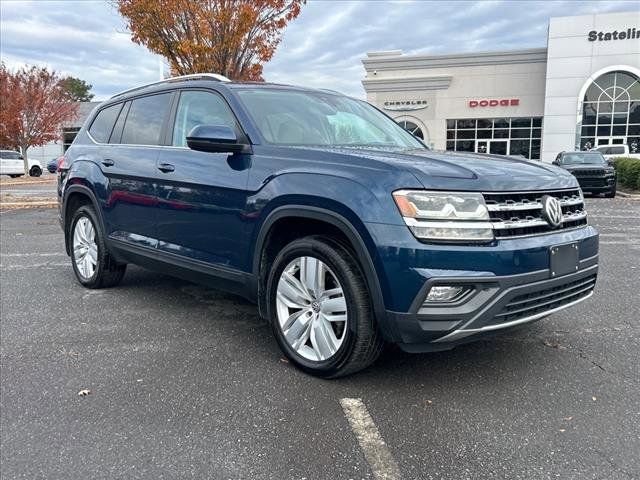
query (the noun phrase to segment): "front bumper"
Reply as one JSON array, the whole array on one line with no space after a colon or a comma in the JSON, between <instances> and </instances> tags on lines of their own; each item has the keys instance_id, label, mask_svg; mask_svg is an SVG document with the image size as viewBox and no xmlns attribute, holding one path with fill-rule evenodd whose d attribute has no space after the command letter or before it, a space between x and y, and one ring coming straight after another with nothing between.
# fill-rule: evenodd
<instances>
[{"instance_id":1,"label":"front bumper","mask_svg":"<svg viewBox=\"0 0 640 480\"><path fill-rule=\"evenodd\" d=\"M488 245L437 245L420 243L404 228L378 225L369 227L377 243L381 263L378 267L386 310L382 330L388 340L399 344L404 350L413 352L443 350L522 324L531 322L576 304L590 297L595 286L598 268L598 235L596 230L589 226L549 234L501 240ZM468 286L472 292L453 303L438 303L424 302L429 291L433 285ZM551 251L562 245L576 247L575 258L569 269L557 274L552 270Z\"/></svg>"},{"instance_id":2,"label":"front bumper","mask_svg":"<svg viewBox=\"0 0 640 480\"><path fill-rule=\"evenodd\" d=\"M616 176L604 176L602 177L576 177L577 180L582 190L588 192L592 193L597 192L610 191L615 187L616 183Z\"/></svg>"},{"instance_id":3,"label":"front bumper","mask_svg":"<svg viewBox=\"0 0 640 480\"><path fill-rule=\"evenodd\" d=\"M416 300L417 308L415 312L403 314L395 312L388 312L400 333L400 347L411 352L444 350L508 328L532 322L582 302L592 295L596 282L598 267L598 256L580 261L578 272L551 279L547 269L522 275L494 277L441 277L428 281ZM430 286L435 284L453 284L472 285L476 293L467 301L459 305L435 307L424 307L421 302Z\"/></svg>"}]
</instances>

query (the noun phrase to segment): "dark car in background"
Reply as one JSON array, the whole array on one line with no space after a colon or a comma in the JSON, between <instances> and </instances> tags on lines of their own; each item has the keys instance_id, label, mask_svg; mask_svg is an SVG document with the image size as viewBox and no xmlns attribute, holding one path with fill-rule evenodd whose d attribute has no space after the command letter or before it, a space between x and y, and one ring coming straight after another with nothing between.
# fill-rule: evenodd
<instances>
[{"instance_id":1,"label":"dark car in background","mask_svg":"<svg viewBox=\"0 0 640 480\"><path fill-rule=\"evenodd\" d=\"M580 186L584 192L588 192L594 194L604 193L605 197L613 198L616 194L616 188L617 178L615 169L604 157L599 151L574 151L572 152L563 152L559 153L553 163L566 170L576 177Z\"/></svg>"},{"instance_id":2,"label":"dark car in background","mask_svg":"<svg viewBox=\"0 0 640 480\"><path fill-rule=\"evenodd\" d=\"M53 158L47 163L46 167L49 172L53 174L57 172L58 162L58 158Z\"/></svg>"}]
</instances>

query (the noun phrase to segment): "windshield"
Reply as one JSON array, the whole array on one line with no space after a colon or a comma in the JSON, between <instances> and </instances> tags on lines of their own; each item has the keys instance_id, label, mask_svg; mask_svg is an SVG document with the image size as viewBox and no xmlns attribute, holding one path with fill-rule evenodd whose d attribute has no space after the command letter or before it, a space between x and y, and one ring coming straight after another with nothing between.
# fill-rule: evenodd
<instances>
[{"instance_id":1,"label":"windshield","mask_svg":"<svg viewBox=\"0 0 640 480\"><path fill-rule=\"evenodd\" d=\"M17 152L11 151L4 151L0 152L0 158L7 159L21 159L21 154Z\"/></svg>"},{"instance_id":2,"label":"windshield","mask_svg":"<svg viewBox=\"0 0 640 480\"><path fill-rule=\"evenodd\" d=\"M257 89L243 89L237 92L260 132L267 142L278 145L350 147L376 148L401 150L426 148L422 143L392 120L367 103L363 101L329 93L286 90L261 88Z\"/></svg>"},{"instance_id":3,"label":"windshield","mask_svg":"<svg viewBox=\"0 0 640 480\"><path fill-rule=\"evenodd\" d=\"M604 158L601 153L597 152L577 152L565 154L562 158L560 162L564 165L585 164L605 164L606 162Z\"/></svg>"}]
</instances>

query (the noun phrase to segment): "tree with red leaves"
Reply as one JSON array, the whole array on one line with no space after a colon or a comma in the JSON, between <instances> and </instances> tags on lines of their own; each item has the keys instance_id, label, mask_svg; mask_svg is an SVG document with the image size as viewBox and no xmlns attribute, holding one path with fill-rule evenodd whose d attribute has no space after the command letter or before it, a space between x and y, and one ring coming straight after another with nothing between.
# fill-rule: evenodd
<instances>
[{"instance_id":1,"label":"tree with red leaves","mask_svg":"<svg viewBox=\"0 0 640 480\"><path fill-rule=\"evenodd\" d=\"M0 145L14 149L19 148L24 158L25 175L28 175L27 149L33 146L40 146L60 138L60 131L62 124L73 119L77 111L77 105L70 101L69 93L61 86L60 79L55 72L50 71L43 67L25 67L15 72L9 71L3 62L0 66Z\"/></svg>"},{"instance_id":2,"label":"tree with red leaves","mask_svg":"<svg viewBox=\"0 0 640 480\"><path fill-rule=\"evenodd\" d=\"M298 17L304 0L115 0L118 10L126 20L134 42L144 45L153 52L161 55L168 60L173 74L180 75L210 72L221 74L233 80L243 80L262 81L263 64L271 59L281 39L282 31L288 22Z\"/></svg>"}]
</instances>

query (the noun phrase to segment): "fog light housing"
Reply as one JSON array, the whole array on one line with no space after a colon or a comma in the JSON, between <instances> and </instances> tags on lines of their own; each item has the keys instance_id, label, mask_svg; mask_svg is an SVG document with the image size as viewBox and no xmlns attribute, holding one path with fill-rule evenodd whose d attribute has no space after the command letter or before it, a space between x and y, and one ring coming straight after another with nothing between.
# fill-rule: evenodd
<instances>
[{"instance_id":1,"label":"fog light housing","mask_svg":"<svg viewBox=\"0 0 640 480\"><path fill-rule=\"evenodd\" d=\"M471 288L467 286L453 285L437 285L430 288L425 300L425 303L438 303L453 302L459 300L470 292Z\"/></svg>"}]
</instances>

